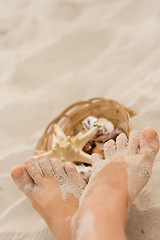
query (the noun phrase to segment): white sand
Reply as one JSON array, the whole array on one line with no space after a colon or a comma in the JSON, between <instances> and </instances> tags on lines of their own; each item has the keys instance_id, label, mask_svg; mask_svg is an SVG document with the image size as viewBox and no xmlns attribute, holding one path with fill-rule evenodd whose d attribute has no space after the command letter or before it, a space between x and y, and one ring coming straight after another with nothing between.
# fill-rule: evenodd
<instances>
[{"instance_id":1,"label":"white sand","mask_svg":"<svg viewBox=\"0 0 160 240\"><path fill-rule=\"evenodd\" d=\"M10 177L10 169L17 164L23 164L24 159L32 153L36 143L48 123L67 106L73 102L98 96L115 99L140 112L132 121L133 129L142 129L149 126L154 127L160 134L160 19L160 0L154 0L53 0L0 0L0 133L1 140L0 147L0 240L49 240L53 239L44 222L33 209L30 203L16 187ZM160 236L160 231L159 227L160 219L160 161L158 155L154 165L151 181L136 199L131 211L127 227L127 233L130 240L158 240Z\"/></svg>"}]
</instances>

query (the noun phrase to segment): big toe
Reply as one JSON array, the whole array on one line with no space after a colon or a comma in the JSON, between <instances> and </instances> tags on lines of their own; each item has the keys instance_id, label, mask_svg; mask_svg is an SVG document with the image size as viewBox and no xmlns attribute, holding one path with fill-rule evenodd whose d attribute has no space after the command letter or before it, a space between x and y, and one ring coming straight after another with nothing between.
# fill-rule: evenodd
<instances>
[{"instance_id":1,"label":"big toe","mask_svg":"<svg viewBox=\"0 0 160 240\"><path fill-rule=\"evenodd\" d=\"M22 174L23 174L24 168L23 166L18 166L14 167L11 171L11 175L13 180L15 181L21 178Z\"/></svg>"},{"instance_id":2,"label":"big toe","mask_svg":"<svg viewBox=\"0 0 160 240\"><path fill-rule=\"evenodd\" d=\"M34 187L34 183L32 179L25 168L26 167L21 166L17 166L12 169L11 174L12 178L17 186L25 195L29 196L31 194Z\"/></svg>"},{"instance_id":3,"label":"big toe","mask_svg":"<svg viewBox=\"0 0 160 240\"><path fill-rule=\"evenodd\" d=\"M155 157L159 150L159 138L157 132L152 128L147 128L145 129L144 129L142 133L143 133L143 142L141 148L140 153L145 154L143 153L149 154L154 156L152 157Z\"/></svg>"},{"instance_id":4,"label":"big toe","mask_svg":"<svg viewBox=\"0 0 160 240\"><path fill-rule=\"evenodd\" d=\"M151 141L152 140L156 140L157 141L158 134L157 133L153 128L145 128L143 131L143 136L147 139Z\"/></svg>"}]
</instances>

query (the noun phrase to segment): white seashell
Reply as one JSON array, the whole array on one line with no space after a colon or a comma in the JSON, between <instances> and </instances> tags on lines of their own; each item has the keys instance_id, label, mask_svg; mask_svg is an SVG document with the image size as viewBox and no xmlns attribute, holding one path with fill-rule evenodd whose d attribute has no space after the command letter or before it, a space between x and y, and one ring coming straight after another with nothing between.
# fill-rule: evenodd
<instances>
[{"instance_id":1,"label":"white seashell","mask_svg":"<svg viewBox=\"0 0 160 240\"><path fill-rule=\"evenodd\" d=\"M85 118L82 123L83 124L83 128L86 130L92 129L93 127L97 126L98 128L99 134L102 135L107 133L108 132L112 132L114 130L114 126L111 122L104 118L99 118L99 119L93 116L88 116L90 117Z\"/></svg>"},{"instance_id":2,"label":"white seashell","mask_svg":"<svg viewBox=\"0 0 160 240\"><path fill-rule=\"evenodd\" d=\"M104 126L105 124L106 129L110 132L112 132L114 129L114 124L113 126L112 122L109 121L105 118L99 118L99 120Z\"/></svg>"}]
</instances>

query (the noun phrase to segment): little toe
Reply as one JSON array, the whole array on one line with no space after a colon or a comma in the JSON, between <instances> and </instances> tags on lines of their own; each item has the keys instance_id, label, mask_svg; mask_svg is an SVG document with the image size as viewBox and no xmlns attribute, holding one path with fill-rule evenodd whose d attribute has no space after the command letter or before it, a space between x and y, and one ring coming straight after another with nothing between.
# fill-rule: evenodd
<instances>
[{"instance_id":1,"label":"little toe","mask_svg":"<svg viewBox=\"0 0 160 240\"><path fill-rule=\"evenodd\" d=\"M100 164L98 163L102 160L102 156L101 155L97 153L94 153L91 155L91 159L92 167L96 167L96 166Z\"/></svg>"},{"instance_id":2,"label":"little toe","mask_svg":"<svg viewBox=\"0 0 160 240\"><path fill-rule=\"evenodd\" d=\"M11 174L12 178L17 186L25 195L29 196L31 195L35 185L33 180L28 173L24 166L17 166L12 169Z\"/></svg>"},{"instance_id":3,"label":"little toe","mask_svg":"<svg viewBox=\"0 0 160 240\"><path fill-rule=\"evenodd\" d=\"M143 135L143 139L140 151L140 154L144 155L146 157L154 159L154 158L158 152L159 150L159 138L157 132L152 128L148 128L144 129L142 133Z\"/></svg>"},{"instance_id":4,"label":"little toe","mask_svg":"<svg viewBox=\"0 0 160 240\"><path fill-rule=\"evenodd\" d=\"M142 134L140 131L133 131L130 133L129 140L128 149L127 151L129 155L136 154L138 153L140 145L141 145L143 139Z\"/></svg>"},{"instance_id":5,"label":"little toe","mask_svg":"<svg viewBox=\"0 0 160 240\"><path fill-rule=\"evenodd\" d=\"M35 159L32 157L25 160L25 166L30 176L33 178L34 182L38 184L41 183L42 179L43 179L43 175L38 163L37 159Z\"/></svg>"},{"instance_id":6,"label":"little toe","mask_svg":"<svg viewBox=\"0 0 160 240\"><path fill-rule=\"evenodd\" d=\"M50 160L51 164L54 174L54 175L56 179L59 183L63 182L66 178L67 177L63 167L63 165L62 161L54 158L53 158Z\"/></svg>"},{"instance_id":7,"label":"little toe","mask_svg":"<svg viewBox=\"0 0 160 240\"><path fill-rule=\"evenodd\" d=\"M127 136L123 133L121 133L116 139L116 144L118 152L119 151L123 151L125 148L126 150L126 148L128 141Z\"/></svg>"},{"instance_id":8,"label":"little toe","mask_svg":"<svg viewBox=\"0 0 160 240\"><path fill-rule=\"evenodd\" d=\"M46 157L40 156L38 158L38 162L41 170L44 176L48 177L52 177L53 175L53 170L50 162Z\"/></svg>"},{"instance_id":9,"label":"little toe","mask_svg":"<svg viewBox=\"0 0 160 240\"><path fill-rule=\"evenodd\" d=\"M111 139L112 140L107 141L104 145L104 153L105 159L110 160L108 161L112 161L114 159L116 151L116 146L115 141Z\"/></svg>"}]
</instances>

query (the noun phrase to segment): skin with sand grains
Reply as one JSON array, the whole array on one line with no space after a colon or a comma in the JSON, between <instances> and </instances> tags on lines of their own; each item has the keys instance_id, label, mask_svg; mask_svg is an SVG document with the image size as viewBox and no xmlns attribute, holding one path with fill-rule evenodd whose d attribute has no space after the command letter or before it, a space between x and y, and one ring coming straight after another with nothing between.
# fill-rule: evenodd
<instances>
[{"instance_id":1,"label":"skin with sand grains","mask_svg":"<svg viewBox=\"0 0 160 240\"><path fill-rule=\"evenodd\" d=\"M72 235L74 239L82 240L91 239L119 239L126 239L125 234L125 227L128 210L133 200L149 180L155 156L159 149L159 141L157 133L153 129L149 128L142 132L133 131L130 136L128 144L125 134L120 134L115 143L112 139L106 143L104 147L105 159L103 160L99 155L95 154L92 156L93 172L88 185L86 186L85 182L77 172L73 163L63 163L56 159L43 159L39 158L38 161L32 158L25 160L25 166L18 166L13 169L11 173L13 179L19 188L31 201L34 207L44 219L48 225L54 237L59 240L64 239L71 239ZM90 227L86 228L86 218ZM73 233L71 230L71 220L73 227ZM80 206L77 198L80 198ZM115 226L117 231L114 230Z\"/></svg>"},{"instance_id":2,"label":"skin with sand grains","mask_svg":"<svg viewBox=\"0 0 160 240\"><path fill-rule=\"evenodd\" d=\"M143 129L143 132L135 131L131 132L128 143L125 133L118 136L116 142L112 140L108 141L104 146L105 160L102 160L100 155L96 154L92 155L93 172L89 182L81 197L81 204L79 209L75 215L72 222L73 229L73 239L82 240L91 239L108 239L112 240L117 239L122 240L126 239L125 232L125 226L129 209L133 201L138 194L147 183L150 177L154 160L159 148L159 138L155 130L151 128ZM85 228L86 223L86 219L88 219L90 228ZM94 230L94 238L91 229ZM100 167L99 161L103 162Z\"/></svg>"},{"instance_id":3,"label":"skin with sand grains","mask_svg":"<svg viewBox=\"0 0 160 240\"><path fill-rule=\"evenodd\" d=\"M25 167L21 166L14 167L11 173L12 177L19 188L31 201L33 206L39 213L44 219L48 225L56 240L57 239L65 239L67 240L71 238L71 219L73 215L74 215L78 208L78 198L84 188L85 188L86 184L82 177L78 173L73 163L69 163L67 162L63 164L60 160L54 159L48 160L48 159L39 157L38 162L34 158L30 158L25 161Z\"/></svg>"}]
</instances>

